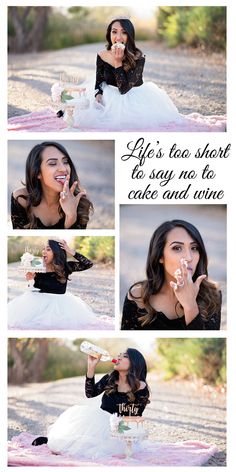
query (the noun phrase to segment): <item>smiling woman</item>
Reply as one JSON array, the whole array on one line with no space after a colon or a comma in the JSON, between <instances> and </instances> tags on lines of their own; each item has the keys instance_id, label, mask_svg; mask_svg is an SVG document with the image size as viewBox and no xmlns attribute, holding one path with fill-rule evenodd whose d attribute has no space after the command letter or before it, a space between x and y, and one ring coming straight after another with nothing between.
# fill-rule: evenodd
<instances>
[{"instance_id":1,"label":"smiling woman","mask_svg":"<svg viewBox=\"0 0 236 472\"><path fill-rule=\"evenodd\" d=\"M216 284L208 280L208 264L205 246L199 231L192 224L182 220L173 220L165 222L157 228L152 237L150 243L146 266L146 280L133 284L129 290L124 302L122 322L122 329L137 330L169 329L177 330L184 329L215 330L220 329L221 299L221 292L217 289Z\"/></svg>"},{"instance_id":2,"label":"smiling woman","mask_svg":"<svg viewBox=\"0 0 236 472\"><path fill-rule=\"evenodd\" d=\"M86 192L80 185L79 179L73 163L66 149L60 143L48 141L34 146L27 157L25 173L25 187L14 190L11 199L11 216L13 229L86 229L90 214L93 210L93 205L87 197Z\"/></svg>"}]
</instances>

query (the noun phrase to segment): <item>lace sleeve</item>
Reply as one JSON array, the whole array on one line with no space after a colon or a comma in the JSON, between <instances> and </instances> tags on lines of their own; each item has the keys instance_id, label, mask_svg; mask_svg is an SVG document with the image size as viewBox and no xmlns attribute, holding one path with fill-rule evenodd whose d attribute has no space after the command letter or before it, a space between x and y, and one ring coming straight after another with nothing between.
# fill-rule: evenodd
<instances>
[{"instance_id":1,"label":"lace sleeve","mask_svg":"<svg viewBox=\"0 0 236 472\"><path fill-rule=\"evenodd\" d=\"M130 69L127 73L122 66L115 69L114 72L116 79L118 89L121 94L125 94L133 87L137 85L141 85L143 82L142 78L144 65L145 63L145 59L146 58L142 57L136 61L136 66L134 69Z\"/></svg>"},{"instance_id":2,"label":"lace sleeve","mask_svg":"<svg viewBox=\"0 0 236 472\"><path fill-rule=\"evenodd\" d=\"M25 226L28 224L28 220L27 215L25 210L20 204L16 198L15 199L12 193L11 200L11 218L13 229L25 229Z\"/></svg>"},{"instance_id":3,"label":"lace sleeve","mask_svg":"<svg viewBox=\"0 0 236 472\"><path fill-rule=\"evenodd\" d=\"M72 272L83 271L88 269L92 267L93 265L92 261L91 261L87 258L81 254L76 252L74 256L74 257L77 261L78 262L69 261L68 263L72 271Z\"/></svg>"},{"instance_id":4,"label":"lace sleeve","mask_svg":"<svg viewBox=\"0 0 236 472\"><path fill-rule=\"evenodd\" d=\"M121 330L132 330L141 329L140 324L138 319L137 308L137 304L133 301L128 299L128 298L127 294L124 301L123 309L121 326Z\"/></svg>"},{"instance_id":5,"label":"lace sleeve","mask_svg":"<svg viewBox=\"0 0 236 472\"><path fill-rule=\"evenodd\" d=\"M85 385L85 394L87 398L91 398L99 395L103 392L107 384L107 383L109 376L107 373L101 380L96 383L95 382L95 377L90 378L86 376Z\"/></svg>"},{"instance_id":6,"label":"lace sleeve","mask_svg":"<svg viewBox=\"0 0 236 472\"><path fill-rule=\"evenodd\" d=\"M95 93L95 97L99 94L103 94L103 91L101 85L103 81L104 83L104 64L102 60L99 55L97 55L96 68L96 74Z\"/></svg>"}]
</instances>

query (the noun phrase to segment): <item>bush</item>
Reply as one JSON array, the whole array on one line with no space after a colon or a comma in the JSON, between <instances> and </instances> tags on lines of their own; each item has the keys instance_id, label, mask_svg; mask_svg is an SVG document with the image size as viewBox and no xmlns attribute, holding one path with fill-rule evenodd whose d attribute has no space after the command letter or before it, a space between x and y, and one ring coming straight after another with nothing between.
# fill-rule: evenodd
<instances>
[{"instance_id":1,"label":"bush","mask_svg":"<svg viewBox=\"0 0 236 472\"><path fill-rule=\"evenodd\" d=\"M199 47L214 50L225 50L226 44L226 7L208 7L160 7L157 14L158 28L158 38L165 41L169 47L174 47L183 44L193 47Z\"/></svg>"},{"instance_id":2,"label":"bush","mask_svg":"<svg viewBox=\"0 0 236 472\"><path fill-rule=\"evenodd\" d=\"M226 359L226 348L225 339L210 338L210 339L189 338L185 339L159 339L157 343L157 351L160 357L160 367L164 372L165 379L169 379L177 376L188 379L195 378L201 378L208 383L214 384L225 383L226 379L226 367L225 363Z\"/></svg>"}]
</instances>

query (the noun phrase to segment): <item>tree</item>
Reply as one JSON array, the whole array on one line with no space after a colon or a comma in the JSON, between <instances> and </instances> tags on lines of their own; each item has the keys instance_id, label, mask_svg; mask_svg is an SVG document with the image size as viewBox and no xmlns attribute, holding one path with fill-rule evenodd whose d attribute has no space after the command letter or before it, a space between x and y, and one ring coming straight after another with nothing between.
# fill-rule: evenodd
<instances>
[{"instance_id":1,"label":"tree","mask_svg":"<svg viewBox=\"0 0 236 472\"><path fill-rule=\"evenodd\" d=\"M9 367L8 371L10 383L19 384L26 382L38 382L42 380L45 367L47 362L48 354L48 339L42 338L25 338L23 339L9 338Z\"/></svg>"},{"instance_id":2,"label":"tree","mask_svg":"<svg viewBox=\"0 0 236 472\"><path fill-rule=\"evenodd\" d=\"M13 31L13 35L9 37L9 50L19 53L31 51L35 52L36 51L40 50L43 41L44 33L48 20L49 13L50 11L50 7L9 7L9 26Z\"/></svg>"}]
</instances>

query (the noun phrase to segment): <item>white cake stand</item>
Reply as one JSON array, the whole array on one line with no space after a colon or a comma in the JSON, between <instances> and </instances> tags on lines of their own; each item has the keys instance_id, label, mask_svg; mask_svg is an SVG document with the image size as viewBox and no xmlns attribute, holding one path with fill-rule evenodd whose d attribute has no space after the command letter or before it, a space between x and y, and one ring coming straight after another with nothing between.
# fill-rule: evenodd
<instances>
[{"instance_id":1,"label":"white cake stand","mask_svg":"<svg viewBox=\"0 0 236 472\"><path fill-rule=\"evenodd\" d=\"M125 443L125 458L130 458L132 455L133 444L136 443L141 440L147 439L148 435L148 434L147 430L146 432L143 432L142 436L137 436L119 433L117 432L112 432L111 435L113 438L117 438L123 440Z\"/></svg>"}]
</instances>

